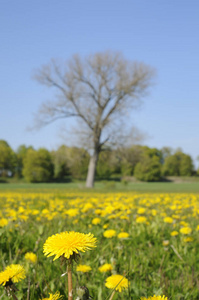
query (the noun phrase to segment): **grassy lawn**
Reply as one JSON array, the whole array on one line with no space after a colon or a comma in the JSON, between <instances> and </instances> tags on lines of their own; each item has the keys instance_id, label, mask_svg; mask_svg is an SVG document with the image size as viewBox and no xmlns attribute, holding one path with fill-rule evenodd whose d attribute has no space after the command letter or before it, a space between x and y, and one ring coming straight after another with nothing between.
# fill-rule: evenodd
<instances>
[{"instance_id":1,"label":"grassy lawn","mask_svg":"<svg viewBox=\"0 0 199 300\"><path fill-rule=\"evenodd\" d=\"M85 189L85 184L82 180L82 182L60 183L38 183L33 184L25 183L0 183L0 191L20 189L32 191L49 189L62 190L79 191L83 192L84 191L92 193L93 192L125 192L129 191L138 192L146 192L169 193L199 193L199 182L184 182L180 183L166 182L151 183L131 182L126 183L111 181L99 181L95 183L94 189Z\"/></svg>"}]
</instances>

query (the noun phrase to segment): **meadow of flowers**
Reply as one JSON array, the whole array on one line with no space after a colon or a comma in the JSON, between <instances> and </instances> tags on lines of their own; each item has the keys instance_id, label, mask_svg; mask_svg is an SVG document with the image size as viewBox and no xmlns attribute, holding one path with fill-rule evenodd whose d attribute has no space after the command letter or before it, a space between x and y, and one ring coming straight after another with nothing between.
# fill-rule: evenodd
<instances>
[{"instance_id":1,"label":"meadow of flowers","mask_svg":"<svg viewBox=\"0 0 199 300\"><path fill-rule=\"evenodd\" d=\"M45 190L38 192L21 191L15 192L0 192L0 299L36 300L45 299L86 299L107 300L111 299L156 300L165 299L186 300L199 299L199 194L186 194L98 193L76 192ZM71 294L67 293L71 289Z\"/></svg>"}]
</instances>

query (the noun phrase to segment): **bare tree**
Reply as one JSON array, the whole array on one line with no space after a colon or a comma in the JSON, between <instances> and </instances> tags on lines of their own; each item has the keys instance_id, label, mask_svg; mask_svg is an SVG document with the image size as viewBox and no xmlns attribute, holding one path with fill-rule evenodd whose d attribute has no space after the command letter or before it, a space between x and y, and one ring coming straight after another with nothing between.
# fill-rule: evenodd
<instances>
[{"instance_id":1,"label":"bare tree","mask_svg":"<svg viewBox=\"0 0 199 300\"><path fill-rule=\"evenodd\" d=\"M129 113L139 105L143 96L145 96L148 89L151 85L154 74L154 70L150 67L142 63L127 61L120 53L104 52L95 54L84 58L76 55L64 64L59 64L54 60L40 68L35 75L35 79L42 84L54 88L57 92L54 101L45 102L36 115L36 123L39 128L61 118L75 117L81 123L78 123L78 131L86 141L91 153L86 183L87 187L94 187L95 172L99 154L105 144L115 141L116 137L121 132L121 137L124 136L125 128L129 128L130 121L130 117Z\"/></svg>"}]
</instances>

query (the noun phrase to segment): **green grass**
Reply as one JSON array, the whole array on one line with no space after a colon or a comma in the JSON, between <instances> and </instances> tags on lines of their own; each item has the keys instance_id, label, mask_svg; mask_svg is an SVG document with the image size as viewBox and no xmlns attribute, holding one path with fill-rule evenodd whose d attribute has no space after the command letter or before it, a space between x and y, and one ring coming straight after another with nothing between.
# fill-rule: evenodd
<instances>
[{"instance_id":1,"label":"green grass","mask_svg":"<svg viewBox=\"0 0 199 300\"><path fill-rule=\"evenodd\" d=\"M0 183L0 191L11 190L28 190L33 192L39 190L45 190L49 189L58 190L63 190L87 192L95 192L93 191L100 192L147 192L168 193L199 193L199 182L189 182L181 183L165 182L151 183L133 182L129 182L126 184L121 182L113 181L99 181L95 183L94 189L85 189L85 183L81 181L82 182L60 183L36 183L32 184L26 183Z\"/></svg>"}]
</instances>

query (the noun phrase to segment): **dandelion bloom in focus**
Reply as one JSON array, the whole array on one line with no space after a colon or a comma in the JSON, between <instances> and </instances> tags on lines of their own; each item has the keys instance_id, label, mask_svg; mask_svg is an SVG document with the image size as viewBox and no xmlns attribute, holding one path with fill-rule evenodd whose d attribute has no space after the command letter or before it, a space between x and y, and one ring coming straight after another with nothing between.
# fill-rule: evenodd
<instances>
[{"instance_id":1,"label":"dandelion bloom in focus","mask_svg":"<svg viewBox=\"0 0 199 300\"><path fill-rule=\"evenodd\" d=\"M86 265L79 265L76 267L76 271L85 273L91 271L92 270L90 266Z\"/></svg>"},{"instance_id":2,"label":"dandelion bloom in focus","mask_svg":"<svg viewBox=\"0 0 199 300\"><path fill-rule=\"evenodd\" d=\"M55 300L62 299L63 296L62 295L61 297L59 292L56 292L54 295L50 293L49 292L49 297L47 298L43 298L40 300Z\"/></svg>"},{"instance_id":3,"label":"dandelion bloom in focus","mask_svg":"<svg viewBox=\"0 0 199 300\"><path fill-rule=\"evenodd\" d=\"M111 264L105 264L101 266L97 269L102 273L107 272L108 272L112 270L113 268Z\"/></svg>"},{"instance_id":4,"label":"dandelion bloom in focus","mask_svg":"<svg viewBox=\"0 0 199 300\"><path fill-rule=\"evenodd\" d=\"M189 227L182 227L180 230L181 233L185 235L190 234L192 231L193 230Z\"/></svg>"},{"instance_id":5,"label":"dandelion bloom in focus","mask_svg":"<svg viewBox=\"0 0 199 300\"><path fill-rule=\"evenodd\" d=\"M169 299L165 296L154 296L156 295L152 296L148 298L142 297L141 300L167 300Z\"/></svg>"},{"instance_id":6,"label":"dandelion bloom in focus","mask_svg":"<svg viewBox=\"0 0 199 300\"><path fill-rule=\"evenodd\" d=\"M130 235L126 232L122 232L118 234L118 238L123 239L124 238L128 238L129 236Z\"/></svg>"},{"instance_id":7,"label":"dandelion bloom in focus","mask_svg":"<svg viewBox=\"0 0 199 300\"><path fill-rule=\"evenodd\" d=\"M105 235L103 236L107 238L111 238L115 236L116 236L116 231L111 229L109 230L104 231L103 235Z\"/></svg>"},{"instance_id":8,"label":"dandelion bloom in focus","mask_svg":"<svg viewBox=\"0 0 199 300\"><path fill-rule=\"evenodd\" d=\"M15 283L18 282L26 277L25 275L25 271L24 267L19 264L12 264L9 266L7 266L5 270L1 272L0 273L0 284L4 285L11 280Z\"/></svg>"},{"instance_id":9,"label":"dandelion bloom in focus","mask_svg":"<svg viewBox=\"0 0 199 300\"><path fill-rule=\"evenodd\" d=\"M30 262L32 263L36 263L37 262L37 258L36 254L35 254L32 252L27 252L25 255L25 259Z\"/></svg>"},{"instance_id":10,"label":"dandelion bloom in focus","mask_svg":"<svg viewBox=\"0 0 199 300\"><path fill-rule=\"evenodd\" d=\"M110 289L115 289L117 291L121 292L123 290L128 288L128 279L121 275L116 274L114 275L109 276L106 280L105 286Z\"/></svg>"},{"instance_id":11,"label":"dandelion bloom in focus","mask_svg":"<svg viewBox=\"0 0 199 300\"><path fill-rule=\"evenodd\" d=\"M48 238L45 243L43 247L43 251L44 253L47 257L55 255L54 259L52 260L55 260L60 257L63 256L68 259L74 254L78 254L80 252L86 252L84 251L89 250L92 248L96 247L96 243L97 239L91 233L87 234L72 231L70 232L62 232L54 235Z\"/></svg>"}]
</instances>

